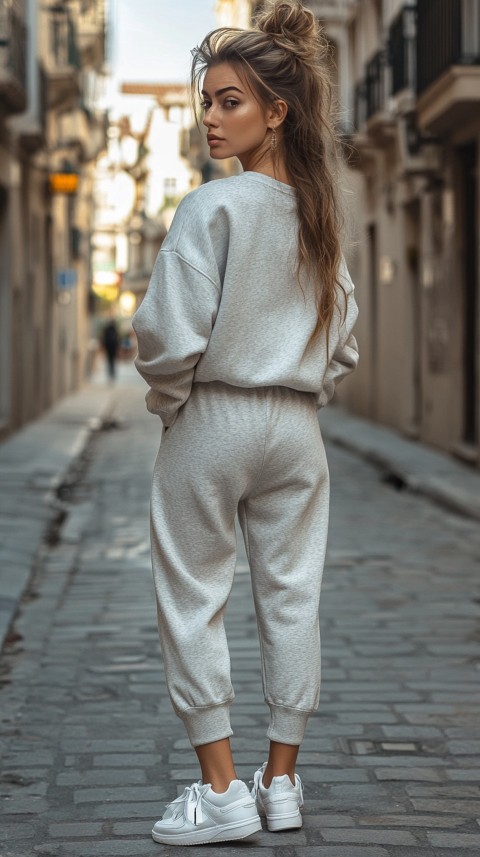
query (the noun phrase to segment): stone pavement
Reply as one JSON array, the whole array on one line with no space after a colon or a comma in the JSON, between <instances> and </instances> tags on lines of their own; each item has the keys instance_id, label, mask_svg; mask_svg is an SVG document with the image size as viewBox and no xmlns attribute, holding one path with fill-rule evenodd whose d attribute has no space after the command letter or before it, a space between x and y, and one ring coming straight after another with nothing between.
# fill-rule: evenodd
<instances>
[{"instance_id":1,"label":"stone pavement","mask_svg":"<svg viewBox=\"0 0 480 857\"><path fill-rule=\"evenodd\" d=\"M477 523L385 483L377 468L347 450L328 445L332 481L332 508L330 542L322 597L323 680L320 710L311 721L298 763L305 785L305 823L301 831L273 834L264 831L245 843L201 847L204 857L226 851L258 857L418 857L474 857L480 850L480 543ZM170 710L160 663L149 561L148 528L149 485L161 425L143 409L143 385L128 373L114 391L103 390L103 408L108 408L111 430L93 431L71 478L63 514L35 554L35 568L3 651L1 663L0 728L2 816L0 857L82 857L165 854L173 849L150 841L151 822L163 812L163 804L199 775L180 722ZM238 775L248 780L265 755L267 713L262 698L258 651L247 561L240 542L237 573L227 617L236 699L232 714ZM34 480L28 514L38 500ZM195 850L177 848L176 854Z\"/></svg>"},{"instance_id":2,"label":"stone pavement","mask_svg":"<svg viewBox=\"0 0 480 857\"><path fill-rule=\"evenodd\" d=\"M333 442L360 455L380 467L390 479L416 493L422 494L454 511L480 521L480 471L454 457L406 438L394 431L352 415L338 407L324 409L321 419L324 436Z\"/></svg>"},{"instance_id":3,"label":"stone pavement","mask_svg":"<svg viewBox=\"0 0 480 857\"><path fill-rule=\"evenodd\" d=\"M68 490L69 483L75 480L77 468L92 431L106 419L114 406L115 390L99 382L78 393L67 397L38 420L28 425L0 445L0 483L2 488L0 502L0 647L4 640L21 596L29 579L35 562L38 548L49 526L62 519L65 513L62 497Z\"/></svg>"}]
</instances>

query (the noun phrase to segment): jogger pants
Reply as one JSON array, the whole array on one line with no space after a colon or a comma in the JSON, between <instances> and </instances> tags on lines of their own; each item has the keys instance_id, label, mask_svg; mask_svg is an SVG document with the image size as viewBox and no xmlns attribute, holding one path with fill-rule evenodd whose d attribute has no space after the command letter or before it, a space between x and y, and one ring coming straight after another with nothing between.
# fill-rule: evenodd
<instances>
[{"instance_id":1,"label":"jogger pants","mask_svg":"<svg viewBox=\"0 0 480 857\"><path fill-rule=\"evenodd\" d=\"M152 557L160 636L168 689L175 712L183 720L193 747L231 736L229 710L234 695L230 678L230 661L223 621L224 612L232 584L236 558L235 518L238 513L250 564L261 651L263 688L271 716L267 735L272 740L295 745L302 742L308 717L318 707L320 687L320 642L318 608L327 537L329 505L329 474L313 395L284 387L239 388L218 382L195 383L173 426L163 434L154 470L151 507Z\"/></svg>"}]
</instances>

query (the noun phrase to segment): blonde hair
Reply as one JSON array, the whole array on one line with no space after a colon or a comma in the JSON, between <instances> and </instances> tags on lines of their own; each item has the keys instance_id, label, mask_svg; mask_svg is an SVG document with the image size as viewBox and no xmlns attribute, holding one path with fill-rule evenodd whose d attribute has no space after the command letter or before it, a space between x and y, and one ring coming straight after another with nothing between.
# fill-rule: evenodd
<instances>
[{"instance_id":1,"label":"blonde hair","mask_svg":"<svg viewBox=\"0 0 480 857\"><path fill-rule=\"evenodd\" d=\"M339 269L342 256L340 244L340 218L334 169L336 140L332 110L332 92L328 60L329 46L314 15L297 0L269 0L256 17L254 29L219 28L209 33L193 53L191 76L191 92L196 116L203 74L211 67L221 63L229 63L244 76L258 100L266 108L280 99L286 102L288 110L282 125L282 152L289 175L295 187L299 222L298 241L297 277L300 283L300 271L303 266L315 283L317 322L312 338L326 328L327 338L337 302L337 284L346 296L339 278Z\"/></svg>"}]
</instances>

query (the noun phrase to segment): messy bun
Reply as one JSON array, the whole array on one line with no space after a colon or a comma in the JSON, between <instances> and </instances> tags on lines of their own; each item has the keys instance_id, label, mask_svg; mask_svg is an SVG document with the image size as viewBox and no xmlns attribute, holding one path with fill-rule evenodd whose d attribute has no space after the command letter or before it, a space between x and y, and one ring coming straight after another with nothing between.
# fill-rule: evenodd
<instances>
[{"instance_id":1,"label":"messy bun","mask_svg":"<svg viewBox=\"0 0 480 857\"><path fill-rule=\"evenodd\" d=\"M279 100L285 101L288 109L280 128L278 151L282 154L291 182L296 189L298 220L298 244L297 277L300 284L302 268L308 272L316 289L317 323L312 338L325 328L327 336L337 303L337 296L343 289L338 275L341 260L339 211L337 203L337 182L334 177L335 134L331 105L331 87L328 43L313 13L298 0L266 0L256 18L254 28L249 30L225 27L210 32L193 52L191 86L194 105L201 101L200 92L204 74L210 67L223 63L231 64L250 86L262 107L269 109Z\"/></svg>"},{"instance_id":2,"label":"messy bun","mask_svg":"<svg viewBox=\"0 0 480 857\"><path fill-rule=\"evenodd\" d=\"M271 0L262 7L255 19L255 25L258 30L273 37L278 46L295 53L297 58L309 62L318 62L324 50L324 41L321 35L320 28L312 12L298 2L275 2Z\"/></svg>"}]
</instances>

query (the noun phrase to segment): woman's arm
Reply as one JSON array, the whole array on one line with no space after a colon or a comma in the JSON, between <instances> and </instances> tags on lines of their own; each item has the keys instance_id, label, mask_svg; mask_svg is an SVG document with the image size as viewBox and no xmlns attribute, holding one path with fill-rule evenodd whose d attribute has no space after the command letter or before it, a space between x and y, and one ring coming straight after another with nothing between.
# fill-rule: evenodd
<instances>
[{"instance_id":1,"label":"woman's arm","mask_svg":"<svg viewBox=\"0 0 480 857\"><path fill-rule=\"evenodd\" d=\"M162 249L158 254L146 295L132 322L138 340L138 354L134 364L150 388L145 398L149 411L160 416L165 426L172 426L179 410L189 397L196 365L207 346L216 315L220 298L220 288L210 277L199 270L175 251Z\"/></svg>"},{"instance_id":2,"label":"woman's arm","mask_svg":"<svg viewBox=\"0 0 480 857\"><path fill-rule=\"evenodd\" d=\"M326 371L321 394L318 400L318 408L324 407L333 397L336 387L342 380L356 368L359 357L357 343L352 331L358 316L358 307L355 300L353 286L345 266L343 275L347 277L350 284L350 290L347 297L347 307L344 321L341 326L338 341Z\"/></svg>"}]
</instances>

